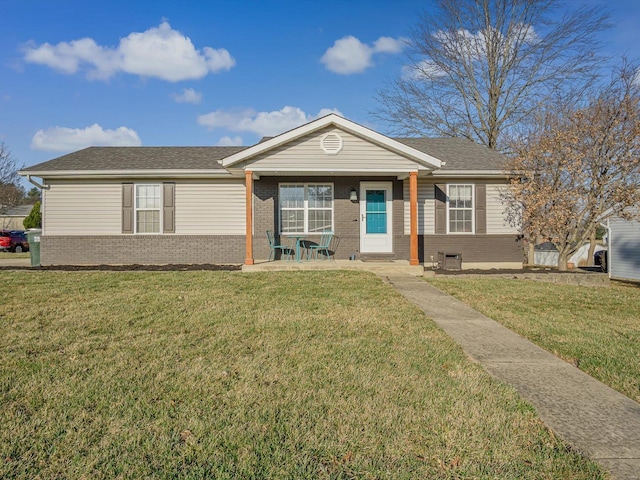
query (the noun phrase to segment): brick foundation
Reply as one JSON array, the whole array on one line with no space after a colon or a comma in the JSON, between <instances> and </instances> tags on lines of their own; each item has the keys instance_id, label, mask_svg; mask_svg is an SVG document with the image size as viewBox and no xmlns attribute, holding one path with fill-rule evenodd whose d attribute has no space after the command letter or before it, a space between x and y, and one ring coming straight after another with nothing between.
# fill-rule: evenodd
<instances>
[{"instance_id":1,"label":"brick foundation","mask_svg":"<svg viewBox=\"0 0 640 480\"><path fill-rule=\"evenodd\" d=\"M205 264L244 263L245 236L173 235L130 235L108 236L45 236L41 236L41 265L89 265L112 264Z\"/></svg>"},{"instance_id":2,"label":"brick foundation","mask_svg":"<svg viewBox=\"0 0 640 480\"><path fill-rule=\"evenodd\" d=\"M481 263L523 262L523 247L518 235L511 235L429 235L419 236L419 257L422 263L431 263L430 256L437 258L437 253L441 251L448 253L462 253L462 262Z\"/></svg>"}]
</instances>

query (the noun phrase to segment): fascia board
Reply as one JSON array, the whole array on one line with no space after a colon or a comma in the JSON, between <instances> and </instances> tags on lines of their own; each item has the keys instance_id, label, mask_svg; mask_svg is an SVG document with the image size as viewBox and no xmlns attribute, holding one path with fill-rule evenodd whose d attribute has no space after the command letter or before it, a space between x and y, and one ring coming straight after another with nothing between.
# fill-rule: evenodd
<instances>
[{"instance_id":1,"label":"fascia board","mask_svg":"<svg viewBox=\"0 0 640 480\"><path fill-rule=\"evenodd\" d=\"M31 176L41 178L124 178L130 177L145 178L190 178L231 177L231 174L225 170L168 170L164 169L160 170L68 170L46 171L28 171L22 170L17 173L22 176Z\"/></svg>"},{"instance_id":2,"label":"fascia board","mask_svg":"<svg viewBox=\"0 0 640 480\"><path fill-rule=\"evenodd\" d=\"M440 170L432 172L432 176L437 177L471 177L494 178L509 178L511 175L500 170L458 170L454 171L450 170Z\"/></svg>"}]
</instances>

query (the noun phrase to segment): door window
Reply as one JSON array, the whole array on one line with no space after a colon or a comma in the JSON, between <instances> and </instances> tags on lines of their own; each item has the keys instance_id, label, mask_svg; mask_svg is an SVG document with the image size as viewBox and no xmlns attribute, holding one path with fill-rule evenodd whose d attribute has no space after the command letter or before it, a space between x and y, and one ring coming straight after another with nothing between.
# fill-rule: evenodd
<instances>
[{"instance_id":1,"label":"door window","mask_svg":"<svg viewBox=\"0 0 640 480\"><path fill-rule=\"evenodd\" d=\"M386 190L366 190L366 234L387 234L387 229L386 195Z\"/></svg>"}]
</instances>

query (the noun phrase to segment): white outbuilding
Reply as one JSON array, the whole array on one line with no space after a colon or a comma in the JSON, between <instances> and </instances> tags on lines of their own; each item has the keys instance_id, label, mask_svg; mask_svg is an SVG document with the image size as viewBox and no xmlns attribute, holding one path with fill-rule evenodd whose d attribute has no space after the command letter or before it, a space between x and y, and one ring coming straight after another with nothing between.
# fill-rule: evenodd
<instances>
[{"instance_id":1,"label":"white outbuilding","mask_svg":"<svg viewBox=\"0 0 640 480\"><path fill-rule=\"evenodd\" d=\"M634 220L626 220L616 216L612 216L607 219L609 249L608 253L609 275L612 279L624 280L640 282L640 221Z\"/></svg>"}]
</instances>

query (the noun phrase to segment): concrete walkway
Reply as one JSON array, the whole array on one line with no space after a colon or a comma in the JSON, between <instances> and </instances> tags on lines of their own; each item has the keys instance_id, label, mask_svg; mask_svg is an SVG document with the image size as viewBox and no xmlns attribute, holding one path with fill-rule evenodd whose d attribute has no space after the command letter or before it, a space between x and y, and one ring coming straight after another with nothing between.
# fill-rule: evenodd
<instances>
[{"instance_id":1,"label":"concrete walkway","mask_svg":"<svg viewBox=\"0 0 640 480\"><path fill-rule=\"evenodd\" d=\"M418 306L457 342L472 359L480 364L492 375L498 379L514 386L526 400L534 406L544 423L573 448L598 462L618 480L640 479L640 405L603 384L459 301L429 285L422 279L405 275L390 275L385 277L401 294Z\"/></svg>"}]
</instances>

